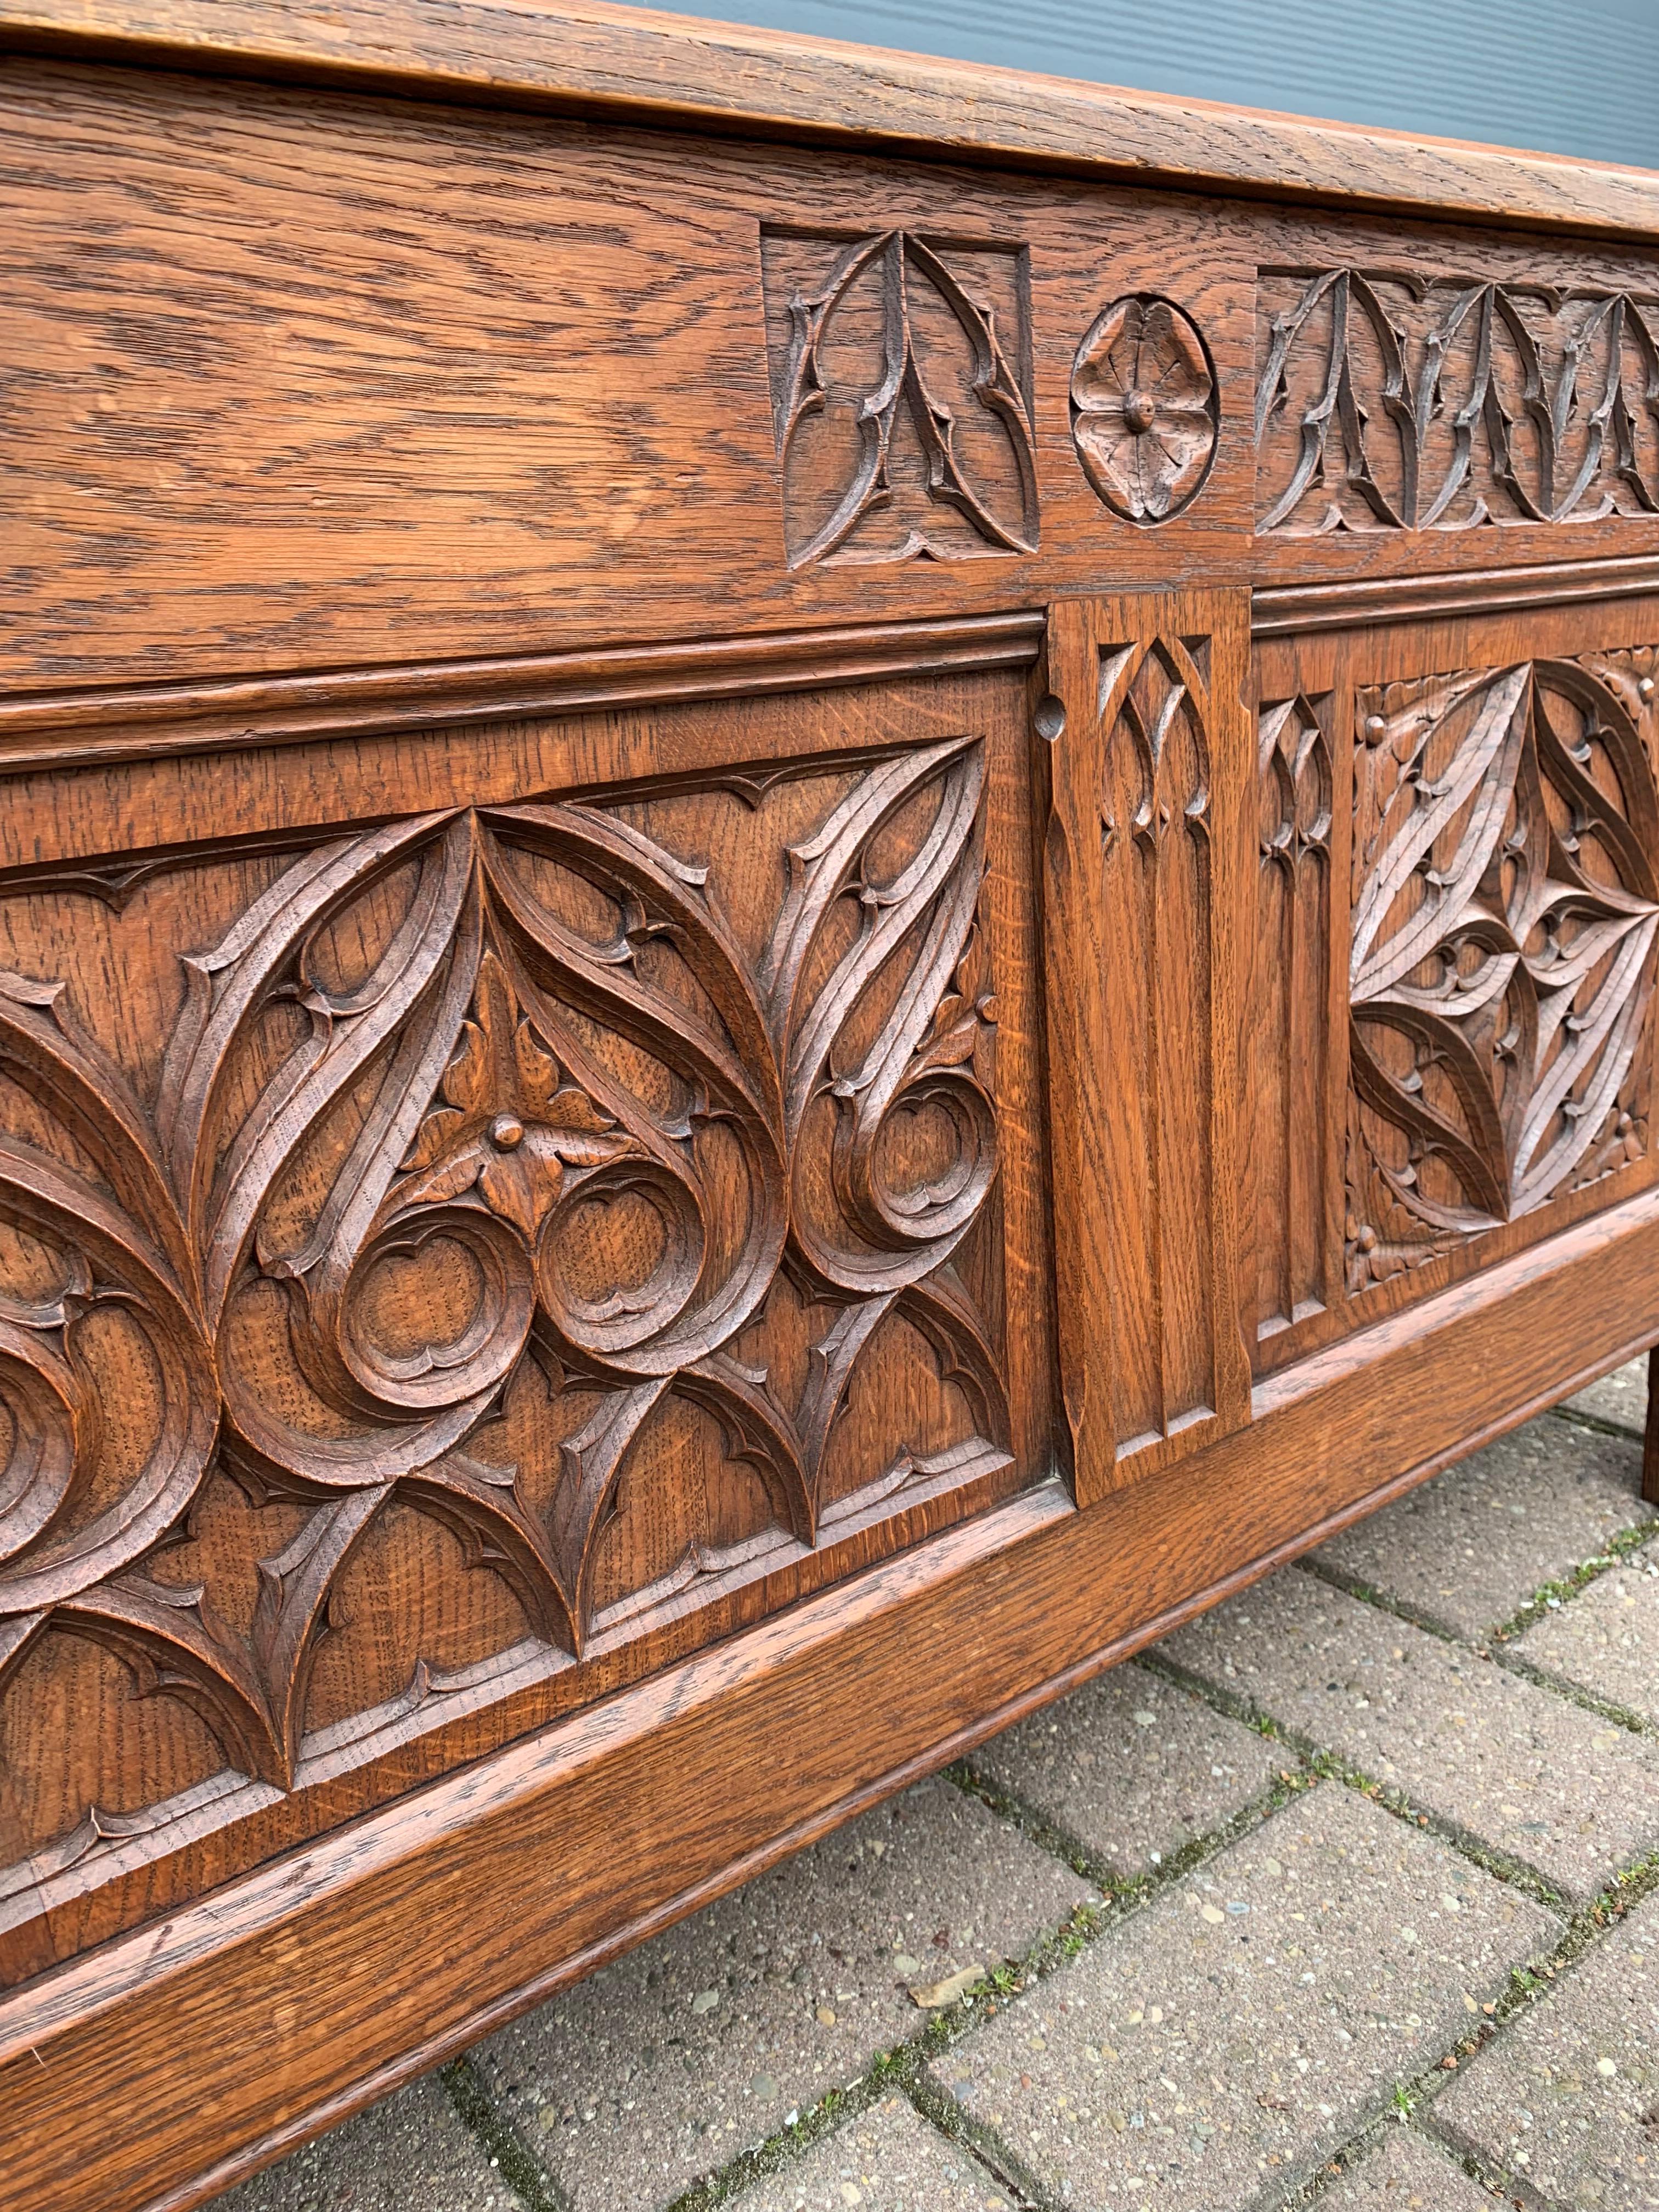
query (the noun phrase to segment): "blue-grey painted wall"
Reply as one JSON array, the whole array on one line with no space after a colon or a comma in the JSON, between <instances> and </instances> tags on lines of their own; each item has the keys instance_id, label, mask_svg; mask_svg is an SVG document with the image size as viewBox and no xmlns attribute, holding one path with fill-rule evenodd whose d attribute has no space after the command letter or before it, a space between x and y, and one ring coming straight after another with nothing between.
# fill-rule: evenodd
<instances>
[{"instance_id":1,"label":"blue-grey painted wall","mask_svg":"<svg viewBox=\"0 0 1659 2212\"><path fill-rule=\"evenodd\" d=\"M729 0L692 12L915 52L1313 115L1659 167L1659 0Z\"/></svg>"}]
</instances>

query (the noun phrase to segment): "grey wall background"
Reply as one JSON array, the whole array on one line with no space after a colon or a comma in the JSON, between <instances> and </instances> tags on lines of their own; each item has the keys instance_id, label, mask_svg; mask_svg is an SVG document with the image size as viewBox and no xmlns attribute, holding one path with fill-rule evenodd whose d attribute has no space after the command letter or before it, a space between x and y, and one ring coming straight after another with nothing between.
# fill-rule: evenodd
<instances>
[{"instance_id":1,"label":"grey wall background","mask_svg":"<svg viewBox=\"0 0 1659 2212\"><path fill-rule=\"evenodd\" d=\"M915 52L1329 118L1659 167L1659 0L678 0L682 11Z\"/></svg>"}]
</instances>

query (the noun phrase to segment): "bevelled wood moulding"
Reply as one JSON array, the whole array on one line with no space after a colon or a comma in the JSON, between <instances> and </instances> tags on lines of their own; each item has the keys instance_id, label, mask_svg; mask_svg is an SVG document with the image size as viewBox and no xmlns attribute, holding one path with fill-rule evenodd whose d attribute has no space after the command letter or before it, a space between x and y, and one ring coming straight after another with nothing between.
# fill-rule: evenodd
<instances>
[{"instance_id":1,"label":"bevelled wood moulding","mask_svg":"<svg viewBox=\"0 0 1659 2212\"><path fill-rule=\"evenodd\" d=\"M102 53L175 66L349 84L494 103L540 103L583 114L839 145L875 143L1018 168L1078 170L1154 185L1466 216L1526 227L1651 234L1659 192L1648 173L1556 155L1530 154L885 52L794 33L572 0L428 1L417 12L392 0L350 0L322 17L292 3L222 6L211 0L154 0L147 6L85 0L7 0L3 37L20 50Z\"/></svg>"},{"instance_id":2,"label":"bevelled wood moulding","mask_svg":"<svg viewBox=\"0 0 1659 2212\"><path fill-rule=\"evenodd\" d=\"M1509 571L1458 574L1425 582L1383 579L1349 583L1276 586L1254 594L1251 621L1255 637L1285 636L1395 621L1431 619L1461 613L1480 616L1623 598L1645 597L1659 592L1659 559L1643 556L1565 563L1549 563Z\"/></svg>"},{"instance_id":3,"label":"bevelled wood moulding","mask_svg":"<svg viewBox=\"0 0 1659 2212\"><path fill-rule=\"evenodd\" d=\"M676 700L758 696L868 683L884 677L1034 664L1044 634L1041 609L944 621L663 644L496 661L328 671L187 685L158 684L116 690L0 697L0 772L44 764L74 766L120 757L219 750L228 744L284 743L344 733L366 737L395 730L507 721Z\"/></svg>"}]
</instances>

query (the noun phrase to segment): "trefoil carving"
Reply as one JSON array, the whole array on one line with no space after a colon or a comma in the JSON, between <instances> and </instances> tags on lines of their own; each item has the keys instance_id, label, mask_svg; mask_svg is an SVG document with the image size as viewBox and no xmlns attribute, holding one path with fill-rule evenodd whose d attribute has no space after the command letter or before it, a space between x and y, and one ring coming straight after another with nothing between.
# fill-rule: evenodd
<instances>
[{"instance_id":1,"label":"trefoil carving","mask_svg":"<svg viewBox=\"0 0 1659 2212\"><path fill-rule=\"evenodd\" d=\"M763 248L777 453L782 476L787 565L796 570L823 562L876 562L1034 552L1038 540L1039 516L1028 371L1028 325L1022 255L1008 248L955 245L895 228L850 240L779 230L763 234Z\"/></svg>"}]
</instances>

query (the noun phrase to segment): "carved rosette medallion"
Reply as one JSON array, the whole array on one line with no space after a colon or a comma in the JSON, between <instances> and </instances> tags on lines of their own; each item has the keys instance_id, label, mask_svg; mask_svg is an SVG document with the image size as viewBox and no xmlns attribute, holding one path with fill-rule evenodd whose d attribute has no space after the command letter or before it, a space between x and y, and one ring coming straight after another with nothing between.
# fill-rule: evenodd
<instances>
[{"instance_id":1,"label":"carved rosette medallion","mask_svg":"<svg viewBox=\"0 0 1659 2212\"><path fill-rule=\"evenodd\" d=\"M1189 504L1203 484L1215 452L1218 416L1214 376L1204 341L1192 319L1171 302L1154 295L1135 295L1120 300L1103 312L1085 337L1074 362L1070 386L1073 438L1085 473L1103 502L1123 518L1144 526L1165 521Z\"/></svg>"},{"instance_id":2,"label":"carved rosette medallion","mask_svg":"<svg viewBox=\"0 0 1659 2212\"><path fill-rule=\"evenodd\" d=\"M1645 1037L1659 902L1651 856L1659 847L1659 796L1638 728L1618 684L1574 662L1542 661L1387 687L1358 695L1350 987L1352 1021L1347 1243L1350 1291L1360 1289L1598 1178L1645 1150L1648 1076Z\"/></svg>"},{"instance_id":3,"label":"carved rosette medallion","mask_svg":"<svg viewBox=\"0 0 1659 2212\"><path fill-rule=\"evenodd\" d=\"M659 1414L709 1423L764 1497L758 1530L690 1542L672 1585L818 1541L826 1528L916 1486L945 1488L1010 1464L1001 1363L957 1259L998 1176L994 994L976 918L985 838L983 744L956 738L837 770L769 859L778 902L763 942L738 933L698 863L657 841L630 799L446 811L354 833L279 862L210 949L183 957L184 999L147 1096L78 1019L60 982L0 973L0 1681L48 1626L100 1643L204 1715L234 1767L286 1785L304 1737L307 1685L339 1580L373 1522L398 1502L439 1522L509 1588L536 1635L573 1653L593 1633L599 1561L630 1455ZM258 1567L244 1626L164 1566L204 1485L223 1476L295 1532ZM836 1462L836 1438L864 1367L920 1348L962 1415L949 1439L923 1433L925 1388L903 1399L884 1465ZM542 1407L570 1406L537 1466L503 1446L526 1389ZM780 1301L787 1359L765 1364L766 1329ZM752 818L769 787L732 786Z\"/></svg>"}]
</instances>

